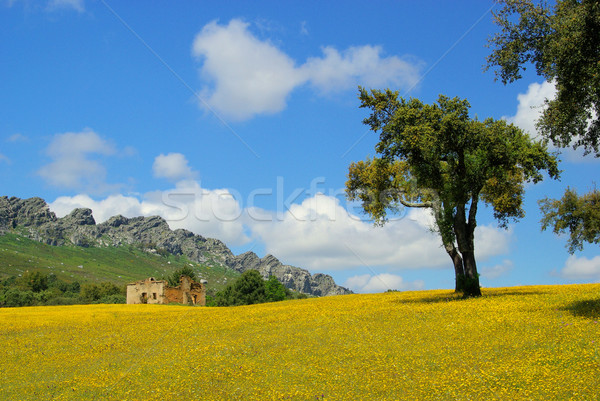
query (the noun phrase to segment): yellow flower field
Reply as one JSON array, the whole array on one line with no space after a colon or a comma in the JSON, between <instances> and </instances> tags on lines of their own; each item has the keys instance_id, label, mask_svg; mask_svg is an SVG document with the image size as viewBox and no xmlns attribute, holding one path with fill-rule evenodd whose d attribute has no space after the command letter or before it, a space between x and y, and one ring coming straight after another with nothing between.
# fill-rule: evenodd
<instances>
[{"instance_id":1,"label":"yellow flower field","mask_svg":"<svg viewBox=\"0 0 600 401\"><path fill-rule=\"evenodd\" d=\"M0 400L87 400L194 400L454 400L595 400L600 399L600 284L591 285L523 287L485 290L482 299L457 300L451 291L398 292L368 295L353 295L291 301L234 308L202 308L155 305L100 305L37 307L0 309L0 338L3 352L0 367Z\"/></svg>"}]
</instances>

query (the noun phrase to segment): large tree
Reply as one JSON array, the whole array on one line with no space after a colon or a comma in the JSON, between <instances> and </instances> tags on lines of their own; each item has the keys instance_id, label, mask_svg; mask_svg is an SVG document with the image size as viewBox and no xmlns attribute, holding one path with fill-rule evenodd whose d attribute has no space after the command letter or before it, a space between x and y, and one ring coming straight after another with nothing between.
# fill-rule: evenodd
<instances>
[{"instance_id":1,"label":"large tree","mask_svg":"<svg viewBox=\"0 0 600 401\"><path fill-rule=\"evenodd\" d=\"M377 157L350 164L346 190L349 200L361 200L364 211L372 217L376 224L385 224L389 212L401 206L431 209L444 247L451 259L455 270L456 290L468 296L477 296L481 294L475 256L474 234L479 200L491 205L501 226L506 226L510 219L517 219L524 216L522 205L525 181L539 182L543 177L542 170L546 170L553 179L559 176L556 158L549 154L544 143L534 141L518 128L501 120L488 119L481 121L469 117L469 103L465 100L440 96L436 103L429 105L415 99L398 98L398 92L374 90L370 91L360 88L361 107L371 109L371 115L363 121L379 136L380 140L376 147Z\"/></svg>"},{"instance_id":2,"label":"large tree","mask_svg":"<svg viewBox=\"0 0 600 401\"><path fill-rule=\"evenodd\" d=\"M558 146L583 147L586 152L600 157L600 3L596 0L557 0L552 8L544 1L520 0L502 0L503 7L494 14L496 24L502 29L490 39L489 43L493 50L487 59L486 68L495 68L496 75L505 85L523 77L520 73L533 64L538 75L555 84L557 91L556 98L546 100L546 107L537 123L540 132Z\"/></svg>"},{"instance_id":3,"label":"large tree","mask_svg":"<svg viewBox=\"0 0 600 401\"><path fill-rule=\"evenodd\" d=\"M502 29L492 37L489 42L493 50L487 60L487 68L496 68L496 75L506 84L522 78L521 72L533 64L538 75L555 84L557 91L555 99L546 99L546 107L537 123L539 132L559 147L583 147L586 153L600 157L600 2L596 0L557 0L552 8L545 1L519 0L504 0L502 8L495 14L495 22ZM591 201L599 196L596 191L580 196L568 188L561 200L545 199L539 202L543 213L542 225L543 230L552 225L556 233L569 230L571 237L569 244L570 253L582 247L582 242L598 243L597 239L600 235L600 224L598 220L600 205Z\"/></svg>"}]
</instances>

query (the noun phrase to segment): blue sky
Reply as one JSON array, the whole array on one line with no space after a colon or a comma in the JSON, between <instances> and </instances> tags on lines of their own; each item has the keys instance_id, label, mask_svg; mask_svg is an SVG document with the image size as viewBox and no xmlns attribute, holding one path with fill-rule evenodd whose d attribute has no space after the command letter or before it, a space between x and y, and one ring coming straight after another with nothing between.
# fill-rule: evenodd
<instances>
[{"instance_id":1,"label":"blue sky","mask_svg":"<svg viewBox=\"0 0 600 401\"><path fill-rule=\"evenodd\" d=\"M74 0L12 0L0 2L0 111L0 174L4 196L43 197L60 217L76 207L91 207L98 223L117 213L130 216L158 214L166 218L172 228L186 228L198 234L223 240L236 254L251 250L262 256L272 252L281 262L332 275L337 282L359 292L405 289L453 288L453 269L436 236L429 231L430 218L421 211L405 210L384 227L374 227L355 205L345 201L343 190L349 163L373 156L378 137L361 123L368 113L358 107L357 86L393 89L431 104L441 94L469 99L472 116L505 118L536 136L534 123L544 98L553 96L553 86L528 70L521 81L506 87L495 81L493 72L483 72L487 38L495 32L491 12L493 1L437 1L325 2L235 1L213 2L130 2ZM497 228L489 208L480 207L476 244L483 287L600 281L600 254L598 246L589 246L572 256L566 252L565 239L540 230L539 198L560 196L568 185L582 193L590 189L598 176L598 160L567 149L561 156L562 179L528 186L525 201L526 218L504 230Z\"/></svg>"}]
</instances>

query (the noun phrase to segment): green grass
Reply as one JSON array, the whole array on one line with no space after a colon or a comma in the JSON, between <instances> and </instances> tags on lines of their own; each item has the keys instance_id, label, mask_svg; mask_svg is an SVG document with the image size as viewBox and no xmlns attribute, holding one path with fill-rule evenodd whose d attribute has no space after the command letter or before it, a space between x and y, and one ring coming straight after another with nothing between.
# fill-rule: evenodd
<instances>
[{"instance_id":1,"label":"green grass","mask_svg":"<svg viewBox=\"0 0 600 401\"><path fill-rule=\"evenodd\" d=\"M219 290L225 286L227 282L238 277L239 273L211 262L201 265L184 257L172 255L166 257L145 252L133 245L114 247L92 247L86 248L74 246L51 246L14 234L10 233L0 236L0 279L19 275L26 271L38 271L48 274L54 273L59 279L69 282L76 281L83 283L109 281L120 285L152 276L158 278L166 276L175 270L191 264L201 278L208 281L209 294Z\"/></svg>"}]
</instances>

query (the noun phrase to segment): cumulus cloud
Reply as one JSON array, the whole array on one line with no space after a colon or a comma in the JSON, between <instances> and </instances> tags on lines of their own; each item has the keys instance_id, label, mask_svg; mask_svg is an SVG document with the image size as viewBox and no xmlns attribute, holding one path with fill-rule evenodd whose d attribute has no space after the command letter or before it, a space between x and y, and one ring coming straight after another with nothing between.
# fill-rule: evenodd
<instances>
[{"instance_id":1,"label":"cumulus cloud","mask_svg":"<svg viewBox=\"0 0 600 401\"><path fill-rule=\"evenodd\" d=\"M160 178L165 178L171 181L176 182L185 179L192 179L196 177L197 173L192 170L188 165L188 161L184 155L180 153L168 153L167 155L161 154L155 158L153 165L153 172L155 177Z\"/></svg>"},{"instance_id":2,"label":"cumulus cloud","mask_svg":"<svg viewBox=\"0 0 600 401\"><path fill-rule=\"evenodd\" d=\"M567 260L563 268L561 269L560 274L567 279L580 280L587 280L600 282L600 255L589 259L585 257L578 257L571 255Z\"/></svg>"},{"instance_id":3,"label":"cumulus cloud","mask_svg":"<svg viewBox=\"0 0 600 401\"><path fill-rule=\"evenodd\" d=\"M67 215L75 208L83 207L92 209L94 217L98 223L105 221L112 216L120 214L127 217L159 215L164 218L172 229L184 228L201 235L222 240L231 245L240 245L250 241L244 231L241 207L235 197L226 189L209 190L201 188L199 183L190 180L177 183L175 187L166 191L156 191L145 194L141 200L133 196L113 195L101 200L95 200L86 195L79 195L71 197L63 196L50 203L50 209L60 217Z\"/></svg>"},{"instance_id":4,"label":"cumulus cloud","mask_svg":"<svg viewBox=\"0 0 600 401\"><path fill-rule=\"evenodd\" d=\"M37 173L50 185L68 189L92 189L102 192L107 186L105 182L106 170L102 163L93 158L99 156L108 156L115 153L114 147L108 142L93 131L88 129L81 132L69 132L55 135L47 148L46 153L52 161L39 169Z\"/></svg>"},{"instance_id":5,"label":"cumulus cloud","mask_svg":"<svg viewBox=\"0 0 600 401\"><path fill-rule=\"evenodd\" d=\"M285 108L287 99L294 89L308 82L321 93L350 89L355 89L357 85L374 86L393 85L411 87L418 82L421 63L408 61L395 56L384 57L382 48L377 46L359 46L340 51L332 47L323 47L323 57L311 57L302 65L297 65L293 59L269 41L260 40L249 31L249 24L239 19L233 19L226 25L221 25L214 21L206 25L195 38L192 49L193 55L202 62L200 72L202 77L214 86L203 89L202 95L209 107L231 118L239 120L247 119L259 114L269 114L279 112Z\"/></svg>"},{"instance_id":6,"label":"cumulus cloud","mask_svg":"<svg viewBox=\"0 0 600 401\"><path fill-rule=\"evenodd\" d=\"M542 83L533 83L529 85L526 93L522 93L517 96L518 104L515 116L505 116L504 118L510 123L512 123L524 130L534 139L540 139L540 135L536 127L536 123L544 109L546 99L553 99L556 95L556 89L555 84L545 81ZM597 162L600 160L592 156L588 157L583 156L583 149L574 150L571 148L561 148L559 150L566 160L573 162Z\"/></svg>"},{"instance_id":7,"label":"cumulus cloud","mask_svg":"<svg viewBox=\"0 0 600 401\"><path fill-rule=\"evenodd\" d=\"M269 42L260 41L248 31L248 24L240 20L234 19L226 27L213 22L205 26L195 39L193 45L193 54L203 60L201 72L204 78L214 82L214 89L204 92L210 106L232 118L241 120L260 113L274 113L280 111L285 107L288 94L305 80L300 71L296 68L292 59Z\"/></svg>"},{"instance_id":8,"label":"cumulus cloud","mask_svg":"<svg viewBox=\"0 0 600 401\"><path fill-rule=\"evenodd\" d=\"M449 265L449 258L443 249L438 235L431 231L431 216L426 210L412 209L402 218L391 221L383 227L375 227L371 222L365 221L342 206L337 198L321 194L317 194L300 203L291 205L287 211L272 219L257 219L249 224L254 235L264 242L267 252L276 255L287 263L295 264L315 271L330 270L344 270L366 266L385 266L389 271L409 269L445 267ZM490 226L478 226L475 233L478 257L482 260L508 251L512 232L497 229Z\"/></svg>"},{"instance_id":9,"label":"cumulus cloud","mask_svg":"<svg viewBox=\"0 0 600 401\"><path fill-rule=\"evenodd\" d=\"M389 290L399 290L403 291L410 290L421 290L425 288L425 283L421 280L417 280L413 282L406 282L401 276L385 273L372 276L368 274L354 276L349 278L345 281L344 286L358 293L370 293L383 292Z\"/></svg>"},{"instance_id":10,"label":"cumulus cloud","mask_svg":"<svg viewBox=\"0 0 600 401\"><path fill-rule=\"evenodd\" d=\"M389 85L407 88L414 86L419 81L420 62L412 63L395 56L387 57L382 57L383 49L379 46L352 47L342 52L332 47L323 47L323 57L309 58L305 64L301 67L311 84L324 93L354 88L359 84L367 87L381 87Z\"/></svg>"},{"instance_id":11,"label":"cumulus cloud","mask_svg":"<svg viewBox=\"0 0 600 401\"><path fill-rule=\"evenodd\" d=\"M508 273L513 268L513 264L511 260L503 260L501 264L499 264L489 267L485 266L480 269L481 276L487 279L494 279L502 276Z\"/></svg>"}]
</instances>

